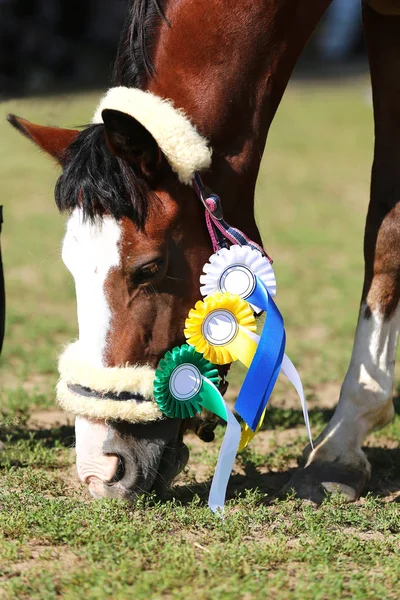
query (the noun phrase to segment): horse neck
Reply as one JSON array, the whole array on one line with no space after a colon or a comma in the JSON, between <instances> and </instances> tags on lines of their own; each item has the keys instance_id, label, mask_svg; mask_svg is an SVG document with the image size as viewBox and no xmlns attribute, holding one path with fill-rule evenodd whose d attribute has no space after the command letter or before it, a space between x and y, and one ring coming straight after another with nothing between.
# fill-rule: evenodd
<instances>
[{"instance_id":1,"label":"horse neck","mask_svg":"<svg viewBox=\"0 0 400 600\"><path fill-rule=\"evenodd\" d=\"M160 26L158 38L153 48L154 75L147 83L147 89L161 96L172 99L176 107L182 108L203 135L209 139L213 149L213 163L210 173L205 174L205 182L223 197L226 217L237 223L239 218L243 221L243 212L249 216L248 227L252 228L255 184L269 128L292 71L304 47L330 0L239 0L235 2L200 0L169 0L164 10L170 26L164 21ZM244 197L246 202L246 211L242 210Z\"/></svg>"}]
</instances>

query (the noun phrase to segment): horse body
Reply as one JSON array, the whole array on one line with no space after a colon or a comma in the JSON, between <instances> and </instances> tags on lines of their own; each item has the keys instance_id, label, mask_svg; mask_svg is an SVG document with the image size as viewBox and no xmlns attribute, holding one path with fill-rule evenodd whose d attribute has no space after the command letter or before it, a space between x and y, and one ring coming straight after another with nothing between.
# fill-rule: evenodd
<instances>
[{"instance_id":1,"label":"horse body","mask_svg":"<svg viewBox=\"0 0 400 600\"><path fill-rule=\"evenodd\" d=\"M166 350L183 342L183 323L189 309L199 297L199 275L212 250L201 207L190 187L180 182L153 136L134 119L115 109L102 112L104 124L94 124L83 132L43 128L13 117L12 123L61 162L64 170L56 190L60 209L73 209L64 244L64 259L73 274L77 288L79 335L89 365L99 369L122 368L128 363L147 370L155 368ZM330 1L273 0L269 2L246 0L237 3L169 0L163 4L164 17L157 12L158 4L150 0L133 3L119 49L114 73L114 85L142 88L161 98L169 98L175 107L183 110L213 150L211 167L204 174L205 183L222 197L226 219L260 243L253 210L255 185L268 130L299 55ZM322 488L338 487L351 499L357 498L369 474L369 465L360 447L364 437L374 428L388 422L393 415L392 396L394 357L398 335L399 265L397 234L398 140L394 76L400 65L399 18L383 16L365 5L364 20L372 74L376 130L375 157L365 243L365 281L354 350L335 416L318 439L315 451L305 450L306 467L295 475L293 485L299 494L318 499ZM150 423L106 422L102 420L93 422L92 435L101 441L82 453L81 474L96 495L129 497L133 493L150 489L158 481L167 485L188 459L182 437L186 424L168 418ZM133 185L135 207L126 202L126 188Z\"/></svg>"}]
</instances>

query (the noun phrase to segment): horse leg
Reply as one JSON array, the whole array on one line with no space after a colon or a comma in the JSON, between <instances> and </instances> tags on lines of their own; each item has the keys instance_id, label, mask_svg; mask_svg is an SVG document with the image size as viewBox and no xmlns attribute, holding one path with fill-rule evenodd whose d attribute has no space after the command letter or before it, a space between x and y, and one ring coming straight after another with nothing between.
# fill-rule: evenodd
<instances>
[{"instance_id":1,"label":"horse leg","mask_svg":"<svg viewBox=\"0 0 400 600\"><path fill-rule=\"evenodd\" d=\"M288 487L293 488L299 496L319 501L325 496L324 490L340 490L349 501L357 500L370 474L370 465L361 448L362 442L371 431L384 426L392 419L394 413L392 399L395 356L400 324L399 298L400 294L400 135L400 16L384 16L365 5L363 10L364 28L368 50L372 82L375 125L375 145L371 184L371 196L366 225L364 244L365 276L359 317L350 364L342 388L339 402L331 421L316 441L315 449L311 452L309 448L305 450L306 467L296 472Z\"/></svg>"}]
</instances>

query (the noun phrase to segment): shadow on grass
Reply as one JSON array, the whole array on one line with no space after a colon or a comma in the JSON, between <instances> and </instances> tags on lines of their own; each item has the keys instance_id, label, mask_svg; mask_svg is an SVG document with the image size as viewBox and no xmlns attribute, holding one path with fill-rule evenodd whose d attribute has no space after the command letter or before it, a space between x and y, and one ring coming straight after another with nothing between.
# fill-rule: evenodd
<instances>
[{"instance_id":1,"label":"shadow on grass","mask_svg":"<svg viewBox=\"0 0 400 600\"><path fill-rule=\"evenodd\" d=\"M277 407L270 407L267 411L261 430L271 430L279 428L292 428L304 425L304 418L301 410L289 409L284 409ZM314 408L308 411L311 426L322 426L329 422L334 413L334 409L324 409Z\"/></svg>"},{"instance_id":2,"label":"shadow on grass","mask_svg":"<svg viewBox=\"0 0 400 600\"><path fill-rule=\"evenodd\" d=\"M266 496L263 502L267 504L271 503L281 496L280 491L290 479L296 469L290 469L280 472L260 473L255 467L254 469L249 466L244 475L238 474L231 476L227 492L226 499L228 500L239 497L244 497L247 491L256 489L262 494ZM183 505L190 504L197 495L203 503L207 503L212 479L207 481L202 483L195 483L187 485L177 486L173 487L173 496L177 498Z\"/></svg>"},{"instance_id":3,"label":"shadow on grass","mask_svg":"<svg viewBox=\"0 0 400 600\"><path fill-rule=\"evenodd\" d=\"M265 502L270 503L282 496L281 491L290 480L296 470L294 467L284 469L261 472L258 465L252 462L251 458L241 455L241 465L245 474L236 474L231 477L228 488L227 495L228 500L238 496L244 496L247 490L253 490L258 489L261 494L265 495ZM365 487L362 496L369 494L378 498L388 497L400 491L400 448L389 448L383 447L367 447L363 448L372 467L372 477ZM74 447L75 435L74 427L65 425L43 429L30 429L23 422L13 428L11 424L0 426L0 441L15 442L27 440L33 442L40 442L43 447L52 448L58 445L68 448ZM302 412L297 410L289 410L271 407L267 413L268 417L262 429L292 428L303 424ZM207 501L211 482L210 478L207 482L184 485L178 485L173 488L173 494L184 504L189 504L196 495L203 501ZM310 420L314 425L327 423L333 415L333 410L315 408L310 411ZM400 396L398 393L393 401L396 414L400 414Z\"/></svg>"},{"instance_id":4,"label":"shadow on grass","mask_svg":"<svg viewBox=\"0 0 400 600\"><path fill-rule=\"evenodd\" d=\"M74 426L63 425L58 427L54 427L47 429L36 429L26 428L22 426L17 426L13 428L8 425L5 427L0 427L0 441L13 443L23 440L28 440L34 442L40 441L44 447L51 448L58 444L60 446L68 447L69 448L75 446L75 430Z\"/></svg>"},{"instance_id":5,"label":"shadow on grass","mask_svg":"<svg viewBox=\"0 0 400 600\"><path fill-rule=\"evenodd\" d=\"M364 495L368 492L374 496L381 497L386 497L391 495L396 492L400 491L400 448L371 447L363 448L372 467L372 475L370 480L367 484L363 494Z\"/></svg>"},{"instance_id":6,"label":"shadow on grass","mask_svg":"<svg viewBox=\"0 0 400 600\"><path fill-rule=\"evenodd\" d=\"M233 475L230 479L226 499L228 500L238 497L244 497L247 491L256 489L265 497L262 503L269 504L280 498L287 498L287 492L282 491L285 486L291 479L297 468L289 468L284 470L262 473L251 461L246 461L243 465L245 473ZM400 491L400 449L390 449L382 447L363 448L372 466L372 476L362 493L361 497L368 495L377 498L387 498ZM212 479L205 482L173 487L173 495L179 499L184 505L189 504L196 495L205 503L207 502ZM393 501L400 502L400 496ZM326 491L326 496L330 495Z\"/></svg>"}]
</instances>

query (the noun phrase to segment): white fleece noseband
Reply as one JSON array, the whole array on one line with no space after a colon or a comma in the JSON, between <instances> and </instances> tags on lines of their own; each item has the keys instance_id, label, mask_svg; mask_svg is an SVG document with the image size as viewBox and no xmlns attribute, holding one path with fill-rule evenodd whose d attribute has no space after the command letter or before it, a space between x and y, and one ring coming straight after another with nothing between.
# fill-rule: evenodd
<instances>
[{"instance_id":1,"label":"white fleece noseband","mask_svg":"<svg viewBox=\"0 0 400 600\"><path fill-rule=\"evenodd\" d=\"M60 379L57 386L57 401L63 409L76 415L98 419L122 420L134 423L149 422L163 417L153 398L154 369L148 366L132 366L105 368L97 368L88 364L83 351L78 341L68 346L60 357L58 366L60 375ZM104 396L110 394L117 395L128 392L142 396L142 400L129 400L109 399ZM80 393L74 392L74 385L82 386L95 393L95 397L88 397Z\"/></svg>"},{"instance_id":2,"label":"white fleece noseband","mask_svg":"<svg viewBox=\"0 0 400 600\"><path fill-rule=\"evenodd\" d=\"M182 183L190 184L195 172L210 168L212 152L206 139L199 134L182 110L176 109L173 105L171 100L163 99L149 92L134 88L121 87L110 88L106 95L102 98L93 118L93 123L102 123L102 110L107 109L117 110L133 117L149 131L156 141L172 168L177 174Z\"/></svg>"}]
</instances>

